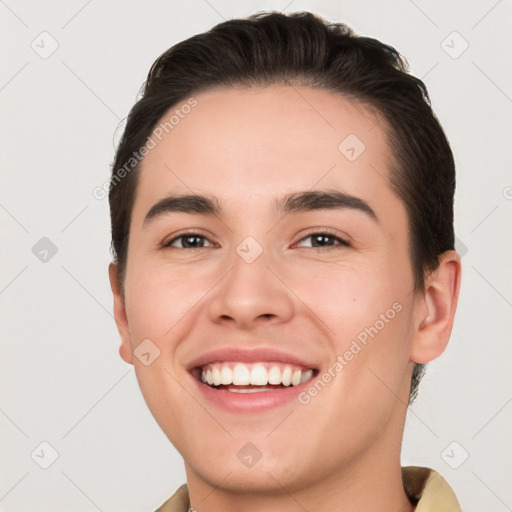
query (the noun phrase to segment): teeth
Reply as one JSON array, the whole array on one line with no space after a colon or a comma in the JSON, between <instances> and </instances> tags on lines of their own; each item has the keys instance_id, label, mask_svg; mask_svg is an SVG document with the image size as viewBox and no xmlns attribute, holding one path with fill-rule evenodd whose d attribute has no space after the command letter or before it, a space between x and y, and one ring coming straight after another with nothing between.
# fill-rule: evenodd
<instances>
[{"instance_id":1,"label":"teeth","mask_svg":"<svg viewBox=\"0 0 512 512\"><path fill-rule=\"evenodd\" d=\"M313 369L305 369L297 366L263 362L259 363L250 363L220 362L218 363L211 363L204 366L201 372L201 381L212 386L226 385L243 386L251 385L260 387L240 390L232 390L235 392L254 392L267 390L271 389L262 386L273 385L296 386L305 382L313 377Z\"/></svg>"},{"instance_id":2,"label":"teeth","mask_svg":"<svg viewBox=\"0 0 512 512\"><path fill-rule=\"evenodd\" d=\"M301 370L295 370L292 375L291 380L291 385L295 386L301 383L301 375L302 374Z\"/></svg>"},{"instance_id":3,"label":"teeth","mask_svg":"<svg viewBox=\"0 0 512 512\"><path fill-rule=\"evenodd\" d=\"M223 366L221 370L221 384L226 385L231 384L233 381L233 373L230 367L226 366Z\"/></svg>"},{"instance_id":4,"label":"teeth","mask_svg":"<svg viewBox=\"0 0 512 512\"><path fill-rule=\"evenodd\" d=\"M291 382L292 371L290 367L288 366L283 370L281 378L282 380L282 384L285 386L290 386Z\"/></svg>"},{"instance_id":5,"label":"teeth","mask_svg":"<svg viewBox=\"0 0 512 512\"><path fill-rule=\"evenodd\" d=\"M233 370L233 384L238 385L250 385L250 373L248 369L245 365L241 364L236 364Z\"/></svg>"},{"instance_id":6,"label":"teeth","mask_svg":"<svg viewBox=\"0 0 512 512\"><path fill-rule=\"evenodd\" d=\"M313 374L313 370L310 369L305 372L303 372L301 376L300 383L306 382L308 380L312 378Z\"/></svg>"},{"instance_id":7,"label":"teeth","mask_svg":"<svg viewBox=\"0 0 512 512\"><path fill-rule=\"evenodd\" d=\"M255 365L251 371L250 376L250 385L256 385L263 386L267 384L268 382L267 372L263 365Z\"/></svg>"},{"instance_id":8,"label":"teeth","mask_svg":"<svg viewBox=\"0 0 512 512\"><path fill-rule=\"evenodd\" d=\"M219 367L214 366L212 369L212 377L213 383L216 387L217 386L221 384L221 374L218 368Z\"/></svg>"},{"instance_id":9,"label":"teeth","mask_svg":"<svg viewBox=\"0 0 512 512\"><path fill-rule=\"evenodd\" d=\"M256 387L258 388L243 389L239 389L231 388L227 391L238 393L253 393L258 392L271 391L272 389L273 388L263 387Z\"/></svg>"},{"instance_id":10,"label":"teeth","mask_svg":"<svg viewBox=\"0 0 512 512\"><path fill-rule=\"evenodd\" d=\"M281 384L281 371L278 366L274 366L272 367L271 367L268 373L268 382L269 384L276 385Z\"/></svg>"}]
</instances>

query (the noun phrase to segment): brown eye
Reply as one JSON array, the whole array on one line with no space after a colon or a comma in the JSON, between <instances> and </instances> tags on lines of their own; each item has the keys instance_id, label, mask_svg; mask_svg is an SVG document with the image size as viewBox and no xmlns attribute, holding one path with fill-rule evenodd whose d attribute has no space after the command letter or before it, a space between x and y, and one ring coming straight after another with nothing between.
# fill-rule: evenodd
<instances>
[{"instance_id":1,"label":"brown eye","mask_svg":"<svg viewBox=\"0 0 512 512\"><path fill-rule=\"evenodd\" d=\"M163 247L169 248L169 247L185 249L189 249L202 248L206 247L205 242L211 243L207 238L201 235L194 233L184 233L170 240L169 242L165 243ZM180 246L175 243L180 241L181 241Z\"/></svg>"},{"instance_id":2,"label":"brown eye","mask_svg":"<svg viewBox=\"0 0 512 512\"><path fill-rule=\"evenodd\" d=\"M317 233L313 233L303 238L299 243L300 244L305 240L311 239L311 248L329 248L339 246L351 246L348 242L338 236L328 233L319 232Z\"/></svg>"}]
</instances>

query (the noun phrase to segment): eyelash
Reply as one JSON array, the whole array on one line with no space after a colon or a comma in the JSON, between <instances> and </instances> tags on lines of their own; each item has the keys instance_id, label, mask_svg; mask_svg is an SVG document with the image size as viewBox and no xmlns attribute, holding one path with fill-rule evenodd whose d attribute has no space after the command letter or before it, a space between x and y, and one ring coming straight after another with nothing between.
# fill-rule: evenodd
<instances>
[{"instance_id":1,"label":"eyelash","mask_svg":"<svg viewBox=\"0 0 512 512\"><path fill-rule=\"evenodd\" d=\"M321 235L326 235L339 243L331 246L317 247L310 247L311 249L326 250L334 249L337 247L351 247L351 244L343 238L327 229L319 231L313 231L301 238L297 243L299 243L310 237ZM184 239L190 237L196 237L203 238L213 243L202 233L195 231L188 231L181 234L162 244L162 248L172 248L186 250L193 250L196 248L188 248L172 247L172 244L179 239ZM199 247L200 250L206 247Z\"/></svg>"}]
</instances>

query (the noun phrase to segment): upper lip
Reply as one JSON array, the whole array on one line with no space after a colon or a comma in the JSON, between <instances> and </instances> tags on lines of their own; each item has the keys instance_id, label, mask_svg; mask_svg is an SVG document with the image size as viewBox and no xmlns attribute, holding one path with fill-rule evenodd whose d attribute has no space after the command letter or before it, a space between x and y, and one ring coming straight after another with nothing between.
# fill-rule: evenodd
<instances>
[{"instance_id":1,"label":"upper lip","mask_svg":"<svg viewBox=\"0 0 512 512\"><path fill-rule=\"evenodd\" d=\"M291 354L268 347L262 347L250 349L239 347L225 347L206 352L193 360L186 366L189 371L213 362L220 361L245 362L257 362L274 361L281 362L313 369L318 369L312 362Z\"/></svg>"}]
</instances>

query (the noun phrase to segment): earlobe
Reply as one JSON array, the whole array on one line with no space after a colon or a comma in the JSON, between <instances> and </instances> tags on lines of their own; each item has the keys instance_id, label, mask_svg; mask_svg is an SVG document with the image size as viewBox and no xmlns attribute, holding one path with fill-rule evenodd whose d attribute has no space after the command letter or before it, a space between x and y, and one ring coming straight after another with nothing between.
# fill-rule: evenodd
<instances>
[{"instance_id":1,"label":"earlobe","mask_svg":"<svg viewBox=\"0 0 512 512\"><path fill-rule=\"evenodd\" d=\"M118 267L117 263L109 263L109 277L114 303L113 307L115 320L121 339L121 343L119 349L119 353L122 359L129 364L133 364L133 357L129 332L128 322L126 312L123 295L120 288Z\"/></svg>"},{"instance_id":2,"label":"earlobe","mask_svg":"<svg viewBox=\"0 0 512 512\"><path fill-rule=\"evenodd\" d=\"M126 342L122 340L119 348L119 352L120 356L125 362L133 365L133 354L131 348L132 347L127 347Z\"/></svg>"},{"instance_id":3,"label":"earlobe","mask_svg":"<svg viewBox=\"0 0 512 512\"><path fill-rule=\"evenodd\" d=\"M461 267L460 256L453 249L442 254L438 268L425 278L425 291L419 296L415 309L414 329L410 357L413 362L419 364L424 364L440 356L446 348L451 334L459 294L461 274Z\"/></svg>"}]
</instances>

